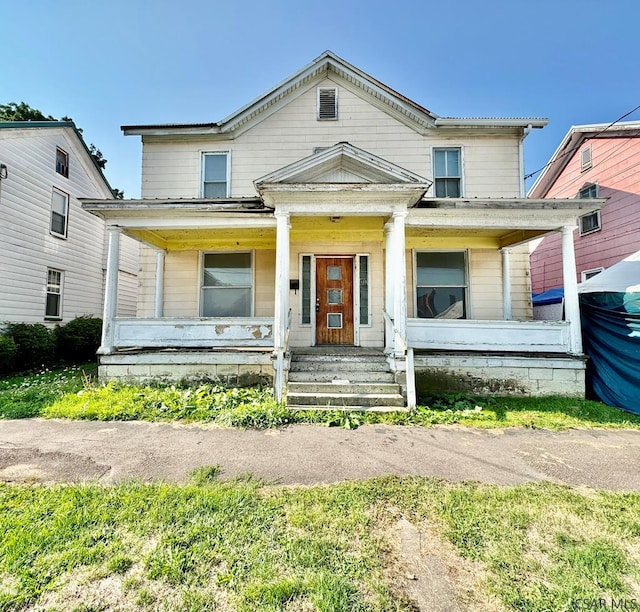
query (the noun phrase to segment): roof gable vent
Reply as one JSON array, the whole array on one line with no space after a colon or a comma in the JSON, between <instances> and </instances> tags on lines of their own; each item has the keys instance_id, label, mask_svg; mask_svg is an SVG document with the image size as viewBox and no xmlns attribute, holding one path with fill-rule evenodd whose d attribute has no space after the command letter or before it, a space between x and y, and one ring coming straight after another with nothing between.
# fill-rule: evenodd
<instances>
[{"instance_id":1,"label":"roof gable vent","mask_svg":"<svg viewBox=\"0 0 640 612\"><path fill-rule=\"evenodd\" d=\"M337 120L338 116L337 99L337 88L326 88L322 87L318 89L318 114L317 116L318 120Z\"/></svg>"}]
</instances>

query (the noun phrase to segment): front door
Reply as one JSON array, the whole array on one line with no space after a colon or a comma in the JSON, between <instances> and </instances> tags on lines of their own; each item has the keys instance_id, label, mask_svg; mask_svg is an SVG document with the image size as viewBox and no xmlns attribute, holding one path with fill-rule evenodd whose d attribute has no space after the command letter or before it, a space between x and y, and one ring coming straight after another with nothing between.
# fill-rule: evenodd
<instances>
[{"instance_id":1,"label":"front door","mask_svg":"<svg viewBox=\"0 0 640 612\"><path fill-rule=\"evenodd\" d=\"M316 344L354 344L353 270L353 257L316 257Z\"/></svg>"}]
</instances>

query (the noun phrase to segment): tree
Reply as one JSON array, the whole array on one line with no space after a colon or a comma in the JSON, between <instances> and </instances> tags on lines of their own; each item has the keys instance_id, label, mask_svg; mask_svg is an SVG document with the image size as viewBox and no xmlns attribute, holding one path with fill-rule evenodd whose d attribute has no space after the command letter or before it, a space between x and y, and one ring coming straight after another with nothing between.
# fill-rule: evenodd
<instances>
[{"instance_id":1,"label":"tree","mask_svg":"<svg viewBox=\"0 0 640 612\"><path fill-rule=\"evenodd\" d=\"M39 110L31 107L23 101L19 103L11 102L7 104L0 104L0 121L57 121L52 115L45 115ZM92 157L100 169L104 169L107 163L107 159L103 155L101 151L92 143L87 147ZM113 189L115 199L123 199L125 193L118 189ZM66 121L73 122L72 118L65 116L60 121ZM81 128L77 128L78 132L82 135L83 131Z\"/></svg>"}]
</instances>

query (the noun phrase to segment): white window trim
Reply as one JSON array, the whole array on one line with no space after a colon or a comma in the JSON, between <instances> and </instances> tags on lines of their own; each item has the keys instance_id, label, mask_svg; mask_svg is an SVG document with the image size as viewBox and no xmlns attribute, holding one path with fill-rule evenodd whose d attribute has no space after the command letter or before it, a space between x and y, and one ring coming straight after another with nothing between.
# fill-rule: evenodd
<instances>
[{"instance_id":1,"label":"white window trim","mask_svg":"<svg viewBox=\"0 0 640 612\"><path fill-rule=\"evenodd\" d=\"M339 108L338 91L338 87L328 87L322 86L317 88L317 92L316 96L317 100L316 109L316 119L319 121L337 121L339 116ZM320 90L333 90L335 93L335 117L327 118L320 118Z\"/></svg>"},{"instance_id":2,"label":"white window trim","mask_svg":"<svg viewBox=\"0 0 640 612\"><path fill-rule=\"evenodd\" d=\"M471 257L471 253L469 249L413 249L412 258L413 290L413 298L414 318L418 319L417 287L418 289L417 256L420 253L464 253L465 259L465 275L466 283L464 288L465 292L466 316L464 320L469 320L473 319L472 313L471 294L470 261ZM422 321L427 321L430 319L419 319ZM451 285L442 285L444 287ZM433 285L436 287L439 285Z\"/></svg>"},{"instance_id":3,"label":"white window trim","mask_svg":"<svg viewBox=\"0 0 640 612\"><path fill-rule=\"evenodd\" d=\"M67 193L55 187L52 188L50 219L49 220L49 230L50 234L56 237L63 239L67 239L68 235L69 222L70 214L70 195ZM53 207L53 193L57 193L56 192L66 198L66 209L64 229L64 233L62 234L57 232L52 229L53 221L53 216L54 212Z\"/></svg>"},{"instance_id":4,"label":"white window trim","mask_svg":"<svg viewBox=\"0 0 640 612\"><path fill-rule=\"evenodd\" d=\"M356 302L358 327L371 328L372 326L373 313L372 308L372 291L371 274L372 260L371 253L357 253L355 257L354 284L357 277L358 288ZM368 304L368 318L369 322L364 324L360 322L360 293L359 289L360 275L360 257L365 256L368 258L367 282Z\"/></svg>"},{"instance_id":5,"label":"white window trim","mask_svg":"<svg viewBox=\"0 0 640 612\"><path fill-rule=\"evenodd\" d=\"M200 252L198 271L198 293L197 308L198 316L206 318L228 318L226 317L206 317L203 313L203 293L205 289L203 284L204 262L205 255L212 254L222 255L223 254L230 254L249 253L251 256L251 309L249 317L253 318L255 315L255 294L256 290L255 281L256 277L255 270L255 250L208 250ZM246 318L244 317L228 317L231 318Z\"/></svg>"},{"instance_id":6,"label":"white window trim","mask_svg":"<svg viewBox=\"0 0 640 612\"><path fill-rule=\"evenodd\" d=\"M585 186L580 189L579 189L577 197L581 199L591 199L598 198L599 196L599 187L598 183L587 183ZM581 195L583 191L589 190L593 188L595 187L595 194L593 198L587 197L586 198Z\"/></svg>"},{"instance_id":7,"label":"white window trim","mask_svg":"<svg viewBox=\"0 0 640 612\"><path fill-rule=\"evenodd\" d=\"M582 236L588 235L602 230L602 225L601 216L601 212L602 211L598 210L593 212L582 215L578 218L578 223L579 235ZM593 215L597 215L597 227L583 232L582 219Z\"/></svg>"},{"instance_id":8,"label":"white window trim","mask_svg":"<svg viewBox=\"0 0 640 612\"><path fill-rule=\"evenodd\" d=\"M599 267L593 269L585 270L581 272L581 282L584 282L589 279L589 275L594 276L601 272L606 268L602 267Z\"/></svg>"},{"instance_id":9,"label":"white window trim","mask_svg":"<svg viewBox=\"0 0 640 612\"><path fill-rule=\"evenodd\" d=\"M44 320L51 321L58 321L63 319L63 306L64 284L64 278L65 276L64 271L56 268L46 267L45 290ZM57 315L47 315L46 310L46 304L49 293L49 271L60 273L59 312Z\"/></svg>"},{"instance_id":10,"label":"white window trim","mask_svg":"<svg viewBox=\"0 0 640 612\"><path fill-rule=\"evenodd\" d=\"M435 191L436 189L436 178L448 178L446 177L436 177L435 168L435 150L446 150L455 149L460 151L460 196L461 198L465 197L465 160L464 147L461 145L454 145L431 145L431 174L433 181L433 187L432 197L436 197ZM452 179L456 177L448 177Z\"/></svg>"},{"instance_id":11,"label":"white window trim","mask_svg":"<svg viewBox=\"0 0 640 612\"><path fill-rule=\"evenodd\" d=\"M227 155L226 180L226 193L225 197L229 199L231 192L231 149L213 150L200 150L201 160L200 182L199 193L200 198L205 198L204 192L205 174L205 156L210 155Z\"/></svg>"},{"instance_id":12,"label":"white window trim","mask_svg":"<svg viewBox=\"0 0 640 612\"><path fill-rule=\"evenodd\" d=\"M583 147L580 151L580 161L581 173L588 170L593 166L592 151L591 144L590 144ZM584 158L584 154L588 151L589 159L585 164Z\"/></svg>"},{"instance_id":13,"label":"white window trim","mask_svg":"<svg viewBox=\"0 0 640 612\"><path fill-rule=\"evenodd\" d=\"M300 285L298 301L299 315L298 321L301 328L310 328L313 324L313 313L314 279L315 273L314 275L315 261L312 253L299 253L299 275ZM303 257L310 257L310 286L309 290L310 308L309 315L310 319L309 323L303 323L303 306L304 302L303 289Z\"/></svg>"},{"instance_id":14,"label":"white window trim","mask_svg":"<svg viewBox=\"0 0 640 612\"><path fill-rule=\"evenodd\" d=\"M55 167L56 174L68 179L70 171L70 157L68 152L64 149L62 147L56 146ZM63 153L66 157L66 170L67 170L66 174L58 172L58 165L57 160L58 156L58 152Z\"/></svg>"}]
</instances>

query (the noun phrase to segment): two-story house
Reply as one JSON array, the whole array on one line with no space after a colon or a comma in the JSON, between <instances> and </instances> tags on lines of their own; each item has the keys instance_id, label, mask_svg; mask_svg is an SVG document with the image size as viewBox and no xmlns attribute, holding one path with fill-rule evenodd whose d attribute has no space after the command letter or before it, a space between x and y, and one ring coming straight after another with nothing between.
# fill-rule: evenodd
<instances>
[{"instance_id":1,"label":"two-story house","mask_svg":"<svg viewBox=\"0 0 640 612\"><path fill-rule=\"evenodd\" d=\"M274 380L276 395L294 405L314 403L360 406L416 402L415 384L467 384L476 390L583 394L584 378L575 275L568 275L567 295L575 295L567 322L532 322L527 241L553 231L562 231L565 267L575 267L571 232L577 215L599 209L601 200L533 200L525 198L523 140L532 129L544 127L546 119L451 118L438 116L328 51L310 64L224 120L215 123L123 126L124 134L143 138L141 200L84 201L83 207L106 220L111 236L107 272L104 337L100 351L100 375L105 378L262 375ZM121 233L145 244L137 318L116 317L116 274Z\"/></svg>"},{"instance_id":2,"label":"two-story house","mask_svg":"<svg viewBox=\"0 0 640 612\"><path fill-rule=\"evenodd\" d=\"M106 235L104 221L81 209L78 197L113 198L113 193L100 168L96 164L78 130L72 122L56 121L28 121L24 122L0 122L0 225L2 232L0 255L0 323L9 322L42 323L51 326L67 322L75 317L85 315L102 316L104 279L106 263ZM139 244L128 237L124 242L118 270L119 294L118 312L124 316L136 313Z\"/></svg>"},{"instance_id":3,"label":"two-story house","mask_svg":"<svg viewBox=\"0 0 640 612\"><path fill-rule=\"evenodd\" d=\"M578 216L574 239L578 280L582 282L640 249L640 121L610 124L579 125L571 128L530 190L531 198L604 198L607 202L602 209ZM537 293L563 286L561 245L557 234L544 238L531 254L532 290Z\"/></svg>"}]
</instances>

